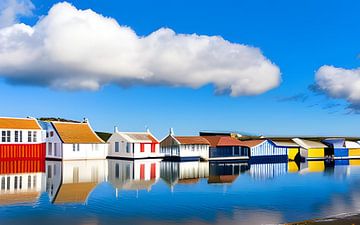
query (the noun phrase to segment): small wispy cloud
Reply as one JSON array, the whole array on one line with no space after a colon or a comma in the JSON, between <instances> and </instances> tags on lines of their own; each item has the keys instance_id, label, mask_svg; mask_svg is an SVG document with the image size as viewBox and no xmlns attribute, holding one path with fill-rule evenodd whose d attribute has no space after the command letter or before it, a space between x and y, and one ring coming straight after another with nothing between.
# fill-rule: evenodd
<instances>
[{"instance_id":1,"label":"small wispy cloud","mask_svg":"<svg viewBox=\"0 0 360 225\"><path fill-rule=\"evenodd\" d=\"M327 104L323 106L322 105L322 109L331 109L338 108L342 106L342 104L338 103L329 103Z\"/></svg>"},{"instance_id":2,"label":"small wispy cloud","mask_svg":"<svg viewBox=\"0 0 360 225\"><path fill-rule=\"evenodd\" d=\"M291 96L282 97L278 98L278 101L281 102L302 102L302 103L307 101L309 98L309 96L308 95L303 93L298 93L300 94L296 94Z\"/></svg>"}]
</instances>

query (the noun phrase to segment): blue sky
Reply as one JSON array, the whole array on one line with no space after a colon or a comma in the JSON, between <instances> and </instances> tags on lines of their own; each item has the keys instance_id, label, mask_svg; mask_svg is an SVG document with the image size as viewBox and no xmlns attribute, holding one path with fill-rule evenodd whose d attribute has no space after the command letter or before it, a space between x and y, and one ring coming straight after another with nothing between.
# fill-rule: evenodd
<instances>
[{"instance_id":1,"label":"blue sky","mask_svg":"<svg viewBox=\"0 0 360 225\"><path fill-rule=\"evenodd\" d=\"M352 102L341 96L337 99L332 95L310 91L309 87L315 83L315 73L324 64L348 69L360 67L360 33L358 29L360 1L287 1L283 0L273 1L208 1L120 1L82 0L84 1L68 1L78 9L91 9L99 14L116 19L119 24L129 26L140 36L145 36L162 27L170 28L177 33L207 35L218 35L231 42L253 46L260 48L264 56L280 68L282 81L279 86L261 94L250 96L234 96L214 94L214 85L210 84L198 88L174 87L167 85L147 85L137 84L131 87L124 88L112 83L104 85L98 91L80 90L60 90L45 86L34 86L30 84L13 85L0 75L0 93L2 97L1 116L50 116L74 119L88 118L95 129L102 131L112 131L114 124L122 130L134 131L144 130L146 125L161 139L168 131L169 127L173 127L176 134L188 135L195 134L201 130L234 130L257 134L280 135L358 135L359 115L346 109ZM58 1L48 1L32 0L35 7L32 16L20 18L21 22L32 25Z\"/></svg>"}]
</instances>

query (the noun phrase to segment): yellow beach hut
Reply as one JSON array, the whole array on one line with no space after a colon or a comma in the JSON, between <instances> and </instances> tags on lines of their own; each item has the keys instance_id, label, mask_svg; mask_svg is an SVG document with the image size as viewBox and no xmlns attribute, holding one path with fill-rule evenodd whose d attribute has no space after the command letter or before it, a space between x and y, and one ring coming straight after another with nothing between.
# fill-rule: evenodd
<instances>
[{"instance_id":1,"label":"yellow beach hut","mask_svg":"<svg viewBox=\"0 0 360 225\"><path fill-rule=\"evenodd\" d=\"M360 144L354 141L345 141L345 146L349 151L349 158L352 159L360 159Z\"/></svg>"},{"instance_id":2,"label":"yellow beach hut","mask_svg":"<svg viewBox=\"0 0 360 225\"><path fill-rule=\"evenodd\" d=\"M302 139L298 138L294 138L293 141L300 146L300 152L301 158L303 158L309 160L320 160L325 158L325 148L327 148L328 147L324 144L320 142L316 141Z\"/></svg>"},{"instance_id":3,"label":"yellow beach hut","mask_svg":"<svg viewBox=\"0 0 360 225\"><path fill-rule=\"evenodd\" d=\"M287 148L287 152L288 158L289 160L294 161L300 158L300 145L299 145L290 139L278 139L280 140L275 139L271 139L274 144L278 147L283 147Z\"/></svg>"}]
</instances>

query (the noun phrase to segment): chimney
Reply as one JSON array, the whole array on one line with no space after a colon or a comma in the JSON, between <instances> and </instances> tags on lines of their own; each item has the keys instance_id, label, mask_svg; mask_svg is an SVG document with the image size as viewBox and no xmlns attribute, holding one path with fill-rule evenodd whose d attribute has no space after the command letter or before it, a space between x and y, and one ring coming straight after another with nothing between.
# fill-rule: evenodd
<instances>
[{"instance_id":1,"label":"chimney","mask_svg":"<svg viewBox=\"0 0 360 225\"><path fill-rule=\"evenodd\" d=\"M117 133L118 131L118 127L116 126L114 126L114 133Z\"/></svg>"},{"instance_id":2,"label":"chimney","mask_svg":"<svg viewBox=\"0 0 360 225\"><path fill-rule=\"evenodd\" d=\"M174 135L174 133L173 128L170 128L169 133L170 135Z\"/></svg>"}]
</instances>

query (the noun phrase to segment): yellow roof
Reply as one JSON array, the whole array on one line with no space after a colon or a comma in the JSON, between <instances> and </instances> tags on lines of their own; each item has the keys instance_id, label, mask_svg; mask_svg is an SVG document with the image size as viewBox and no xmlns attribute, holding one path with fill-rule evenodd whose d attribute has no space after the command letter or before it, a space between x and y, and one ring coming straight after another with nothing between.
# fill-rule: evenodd
<instances>
[{"instance_id":1,"label":"yellow roof","mask_svg":"<svg viewBox=\"0 0 360 225\"><path fill-rule=\"evenodd\" d=\"M90 144L104 143L104 141L98 137L89 125L88 123L80 123L60 122L52 122L53 125L60 137L63 142L64 143L68 143L72 144L79 143L79 144L84 143L92 143Z\"/></svg>"},{"instance_id":2,"label":"yellow roof","mask_svg":"<svg viewBox=\"0 0 360 225\"><path fill-rule=\"evenodd\" d=\"M86 200L91 191L96 187L97 183L93 182L87 182L85 183L76 183L62 184L54 200L54 203L58 204L71 203L84 203Z\"/></svg>"},{"instance_id":3,"label":"yellow roof","mask_svg":"<svg viewBox=\"0 0 360 225\"><path fill-rule=\"evenodd\" d=\"M41 128L37 122L36 119L32 118L8 118L2 117L4 118L0 118L0 129L23 129L36 130L40 130Z\"/></svg>"}]
</instances>

